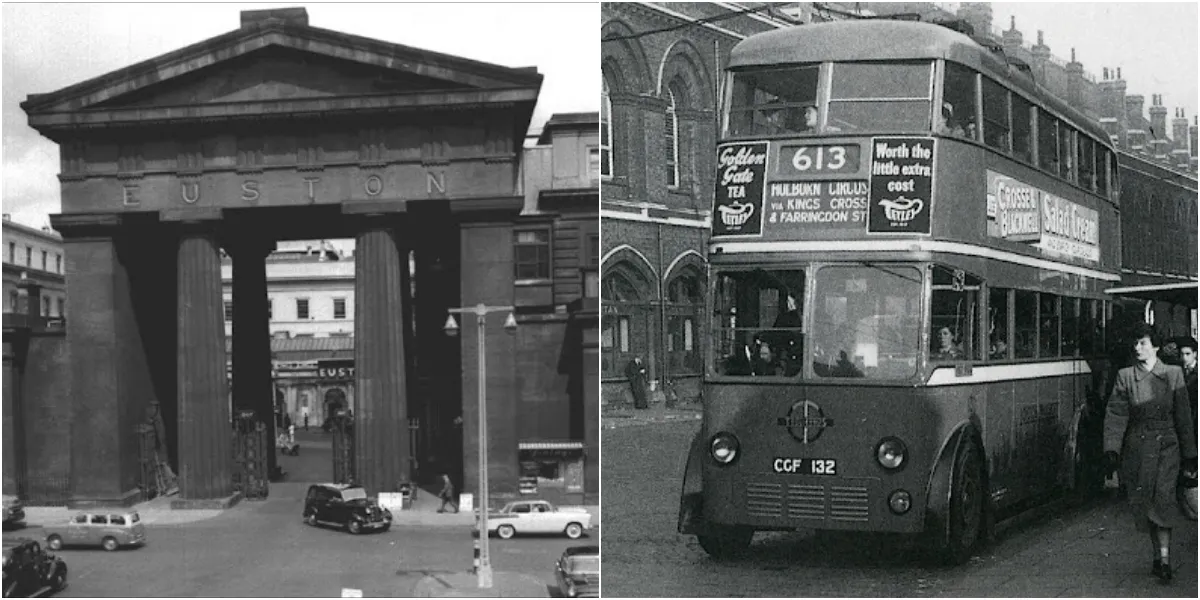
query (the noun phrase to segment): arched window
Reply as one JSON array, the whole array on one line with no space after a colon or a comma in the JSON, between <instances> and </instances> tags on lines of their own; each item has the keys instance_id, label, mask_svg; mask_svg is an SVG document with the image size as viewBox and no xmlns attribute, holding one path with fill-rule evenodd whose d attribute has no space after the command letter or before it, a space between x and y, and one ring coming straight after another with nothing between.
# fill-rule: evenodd
<instances>
[{"instance_id":1,"label":"arched window","mask_svg":"<svg viewBox=\"0 0 1200 600\"><path fill-rule=\"evenodd\" d=\"M612 110L607 81L602 79L602 95L600 125L600 172L602 177L611 177L613 173L612 160Z\"/></svg>"},{"instance_id":2,"label":"arched window","mask_svg":"<svg viewBox=\"0 0 1200 600\"><path fill-rule=\"evenodd\" d=\"M664 132L664 147L666 154L666 182L669 187L679 186L679 168L678 164L679 154L677 109L676 96L673 90L667 89L667 102Z\"/></svg>"},{"instance_id":3,"label":"arched window","mask_svg":"<svg viewBox=\"0 0 1200 600\"><path fill-rule=\"evenodd\" d=\"M648 361L649 339L646 317L649 313L650 282L637 270L626 262L621 262L606 272L602 278L601 293L603 311L601 326L601 367L602 377L624 377L624 366L636 356Z\"/></svg>"},{"instance_id":4,"label":"arched window","mask_svg":"<svg viewBox=\"0 0 1200 600\"><path fill-rule=\"evenodd\" d=\"M667 287L667 325L666 348L668 359L668 377L699 375L702 366L700 354L696 338L696 330L703 303L702 287L700 277L697 272L689 268L670 281Z\"/></svg>"}]
</instances>

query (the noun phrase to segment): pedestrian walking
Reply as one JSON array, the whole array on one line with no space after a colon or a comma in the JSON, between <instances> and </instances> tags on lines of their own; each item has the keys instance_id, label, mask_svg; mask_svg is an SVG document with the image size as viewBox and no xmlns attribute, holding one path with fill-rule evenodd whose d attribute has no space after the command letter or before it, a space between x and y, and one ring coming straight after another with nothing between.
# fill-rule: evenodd
<instances>
[{"instance_id":1,"label":"pedestrian walking","mask_svg":"<svg viewBox=\"0 0 1200 600\"><path fill-rule=\"evenodd\" d=\"M1164 584L1173 579L1169 556L1172 528L1186 520L1177 499L1176 490L1180 478L1189 476L1194 483L1196 474L1196 449L1195 426L1191 413L1182 369L1164 363L1157 358L1162 342L1158 333L1146 325L1135 333L1134 351L1137 363L1120 370L1108 404L1105 422L1104 445L1106 464L1109 474L1119 470L1121 483L1126 489L1127 500L1138 530L1148 532L1154 549L1152 573Z\"/></svg>"},{"instance_id":2,"label":"pedestrian walking","mask_svg":"<svg viewBox=\"0 0 1200 600\"><path fill-rule=\"evenodd\" d=\"M302 409L304 431L307 432L309 428L309 412L307 406Z\"/></svg>"},{"instance_id":3,"label":"pedestrian walking","mask_svg":"<svg viewBox=\"0 0 1200 600\"><path fill-rule=\"evenodd\" d=\"M648 408L648 384L646 368L640 357L634 357L627 365L625 369L625 374L629 382L634 399L635 408L640 409L644 409Z\"/></svg>"},{"instance_id":4,"label":"pedestrian walking","mask_svg":"<svg viewBox=\"0 0 1200 600\"><path fill-rule=\"evenodd\" d=\"M443 514L447 505L452 506L455 513L460 512L456 498L455 491L452 481L447 474L442 474L443 486L439 494L439 498L443 501L437 512Z\"/></svg>"},{"instance_id":5,"label":"pedestrian walking","mask_svg":"<svg viewBox=\"0 0 1200 600\"><path fill-rule=\"evenodd\" d=\"M1195 424L1197 417L1197 339L1187 336L1180 339L1179 345L1180 355L1183 365L1184 377L1188 392L1193 422Z\"/></svg>"}]
</instances>

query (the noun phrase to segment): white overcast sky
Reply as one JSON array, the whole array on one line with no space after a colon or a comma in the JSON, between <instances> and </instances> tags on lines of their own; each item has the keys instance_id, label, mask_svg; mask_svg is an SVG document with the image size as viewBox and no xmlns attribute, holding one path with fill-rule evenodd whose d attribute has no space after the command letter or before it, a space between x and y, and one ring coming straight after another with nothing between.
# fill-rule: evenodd
<instances>
[{"instance_id":1,"label":"white overcast sky","mask_svg":"<svg viewBox=\"0 0 1200 600\"><path fill-rule=\"evenodd\" d=\"M545 77L531 127L538 128L555 112L599 111L599 4L572 3L554 4L348 4L287 2L238 4L95 4L3 5L0 32L2 39L3 212L12 214L15 221L38 227L48 223L48 214L60 212L58 146L31 130L19 105L30 93L47 93L239 28L241 10L304 6L313 26L510 67L534 66Z\"/></svg>"}]
</instances>

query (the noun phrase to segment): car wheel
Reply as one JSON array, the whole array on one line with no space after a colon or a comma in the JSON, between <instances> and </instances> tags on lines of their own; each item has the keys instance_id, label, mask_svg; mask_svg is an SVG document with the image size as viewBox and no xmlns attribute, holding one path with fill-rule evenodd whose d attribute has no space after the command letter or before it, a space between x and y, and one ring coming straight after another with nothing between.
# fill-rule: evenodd
<instances>
[{"instance_id":1,"label":"car wheel","mask_svg":"<svg viewBox=\"0 0 1200 600\"><path fill-rule=\"evenodd\" d=\"M497 529L497 534L500 538L505 539L509 539L513 537L515 533L515 530L513 526L506 524L500 525Z\"/></svg>"},{"instance_id":2,"label":"car wheel","mask_svg":"<svg viewBox=\"0 0 1200 600\"><path fill-rule=\"evenodd\" d=\"M582 536L583 530L582 526L578 523L573 522L567 525L565 529L565 534L568 538L573 539L577 539Z\"/></svg>"},{"instance_id":3,"label":"car wheel","mask_svg":"<svg viewBox=\"0 0 1200 600\"><path fill-rule=\"evenodd\" d=\"M57 551L62 549L63 545L63 541L60 535L54 534L47 538L47 547L51 550Z\"/></svg>"},{"instance_id":4,"label":"car wheel","mask_svg":"<svg viewBox=\"0 0 1200 600\"><path fill-rule=\"evenodd\" d=\"M52 590L57 591L62 590L66 585L66 566L58 570L51 579L50 586Z\"/></svg>"},{"instance_id":5,"label":"car wheel","mask_svg":"<svg viewBox=\"0 0 1200 600\"><path fill-rule=\"evenodd\" d=\"M315 512L310 512L304 516L304 522L311 526L317 526L317 521L315 517Z\"/></svg>"},{"instance_id":6,"label":"car wheel","mask_svg":"<svg viewBox=\"0 0 1200 600\"><path fill-rule=\"evenodd\" d=\"M105 537L102 542L103 548L107 551L114 551L118 549L119 545L116 539L112 537Z\"/></svg>"},{"instance_id":7,"label":"car wheel","mask_svg":"<svg viewBox=\"0 0 1200 600\"><path fill-rule=\"evenodd\" d=\"M361 532L361 524L356 520L352 519L347 522L347 530L353 534L357 534Z\"/></svg>"}]
</instances>

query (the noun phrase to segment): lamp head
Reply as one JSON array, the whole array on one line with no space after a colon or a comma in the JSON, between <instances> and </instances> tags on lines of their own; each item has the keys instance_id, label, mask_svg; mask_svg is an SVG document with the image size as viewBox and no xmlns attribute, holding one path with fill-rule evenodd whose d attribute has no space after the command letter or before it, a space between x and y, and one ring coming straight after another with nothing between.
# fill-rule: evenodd
<instances>
[{"instance_id":1,"label":"lamp head","mask_svg":"<svg viewBox=\"0 0 1200 600\"><path fill-rule=\"evenodd\" d=\"M453 315L448 315L447 319L443 327L444 332L451 337L457 337L459 331L459 327Z\"/></svg>"},{"instance_id":2,"label":"lamp head","mask_svg":"<svg viewBox=\"0 0 1200 600\"><path fill-rule=\"evenodd\" d=\"M505 329L509 332L514 332L517 328L517 322L514 313L510 312L507 317L504 324Z\"/></svg>"}]
</instances>

